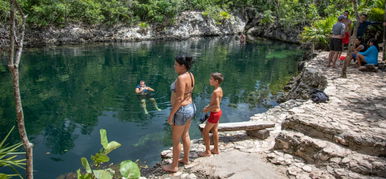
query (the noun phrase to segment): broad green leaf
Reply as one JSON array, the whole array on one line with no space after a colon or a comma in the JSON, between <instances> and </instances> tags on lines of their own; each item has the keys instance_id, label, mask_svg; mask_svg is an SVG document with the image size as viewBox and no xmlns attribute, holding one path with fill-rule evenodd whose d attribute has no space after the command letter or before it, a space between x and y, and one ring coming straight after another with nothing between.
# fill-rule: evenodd
<instances>
[{"instance_id":1,"label":"broad green leaf","mask_svg":"<svg viewBox=\"0 0 386 179\"><path fill-rule=\"evenodd\" d=\"M125 160L127 161L122 161L120 164L120 172L123 177L130 179L138 179L140 176L140 170L137 164L133 162L130 160Z\"/></svg>"},{"instance_id":2,"label":"broad green leaf","mask_svg":"<svg viewBox=\"0 0 386 179\"><path fill-rule=\"evenodd\" d=\"M111 171L113 170L94 170L94 174L97 179L112 179L114 174L115 173Z\"/></svg>"},{"instance_id":3,"label":"broad green leaf","mask_svg":"<svg viewBox=\"0 0 386 179\"><path fill-rule=\"evenodd\" d=\"M91 156L92 161L93 159L94 164L100 165L98 164L103 163L104 163L109 161L110 159L108 156L102 153L96 153L96 154Z\"/></svg>"},{"instance_id":4,"label":"broad green leaf","mask_svg":"<svg viewBox=\"0 0 386 179\"><path fill-rule=\"evenodd\" d=\"M115 141L113 141L109 143L108 144L104 149L104 152L102 153L107 154L116 149L120 147L121 145L121 144Z\"/></svg>"},{"instance_id":5,"label":"broad green leaf","mask_svg":"<svg viewBox=\"0 0 386 179\"><path fill-rule=\"evenodd\" d=\"M107 148L108 142L107 133L105 129L100 129L100 136L101 144L105 150Z\"/></svg>"},{"instance_id":6,"label":"broad green leaf","mask_svg":"<svg viewBox=\"0 0 386 179\"><path fill-rule=\"evenodd\" d=\"M6 174L0 173L0 179L8 179L9 178Z\"/></svg>"},{"instance_id":7,"label":"broad green leaf","mask_svg":"<svg viewBox=\"0 0 386 179\"><path fill-rule=\"evenodd\" d=\"M93 177L91 173L87 173L83 175L83 173L82 175L79 168L77 171L77 179L93 179Z\"/></svg>"},{"instance_id":8,"label":"broad green leaf","mask_svg":"<svg viewBox=\"0 0 386 179\"><path fill-rule=\"evenodd\" d=\"M88 161L85 157L82 157L81 160L82 165L85 169L87 173L92 173L92 171Z\"/></svg>"}]
</instances>

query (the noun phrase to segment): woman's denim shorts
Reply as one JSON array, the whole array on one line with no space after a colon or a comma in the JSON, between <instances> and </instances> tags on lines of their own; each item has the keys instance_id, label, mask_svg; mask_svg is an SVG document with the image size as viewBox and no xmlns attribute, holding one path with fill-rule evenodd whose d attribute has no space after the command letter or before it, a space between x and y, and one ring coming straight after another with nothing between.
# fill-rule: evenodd
<instances>
[{"instance_id":1,"label":"woman's denim shorts","mask_svg":"<svg viewBox=\"0 0 386 179\"><path fill-rule=\"evenodd\" d=\"M187 121L193 118L196 112L196 106L192 103L184 106L181 106L175 114L174 117L174 125L181 126L181 125L185 125Z\"/></svg>"}]
</instances>

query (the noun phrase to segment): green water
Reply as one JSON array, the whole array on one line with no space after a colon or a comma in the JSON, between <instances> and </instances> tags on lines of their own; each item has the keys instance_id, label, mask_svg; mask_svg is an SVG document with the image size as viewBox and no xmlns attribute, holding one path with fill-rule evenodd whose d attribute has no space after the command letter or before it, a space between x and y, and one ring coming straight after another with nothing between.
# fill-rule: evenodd
<instances>
[{"instance_id":1,"label":"green water","mask_svg":"<svg viewBox=\"0 0 386 179\"><path fill-rule=\"evenodd\" d=\"M170 109L170 93L169 86L176 77L173 66L175 56L181 54L191 55L195 57L195 63L192 70L196 78L196 84L194 92L194 101L200 111L208 103L211 91L208 80L211 72L222 72L226 78L223 84L224 96L222 103L223 115L220 122L243 121L248 120L251 115L263 112L276 104L275 97L290 77L297 73L297 61L302 53L295 46L267 40L261 40L245 45L241 45L231 37L225 38L198 38L185 41L163 41L108 44L98 44L79 46L69 46L26 50L22 56L21 75L20 83L27 130L31 140L34 144L34 166L36 178L53 178L80 168L80 157L88 157L100 149L99 128L107 129L109 140L116 140L123 146L110 154L113 163L126 159L139 160L149 165L155 164L159 159L159 152L171 146L170 137L170 127L165 123ZM0 69L0 140L15 123L14 103L10 76L4 64ZM162 111L157 111L150 102L146 103L150 114L145 115L134 90L140 80L145 80L148 85L156 89L155 98ZM191 133L192 138L200 138L196 124L203 113L198 113L193 122ZM14 142L18 140L18 135L15 131L10 139ZM7 61L3 58L3 64Z\"/></svg>"}]
</instances>

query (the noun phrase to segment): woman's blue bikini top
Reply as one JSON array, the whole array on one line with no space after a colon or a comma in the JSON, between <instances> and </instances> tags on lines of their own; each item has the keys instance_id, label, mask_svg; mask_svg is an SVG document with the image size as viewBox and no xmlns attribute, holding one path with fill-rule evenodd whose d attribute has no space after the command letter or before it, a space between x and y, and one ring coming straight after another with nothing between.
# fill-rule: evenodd
<instances>
[{"instance_id":1,"label":"woman's blue bikini top","mask_svg":"<svg viewBox=\"0 0 386 179\"><path fill-rule=\"evenodd\" d=\"M176 81L176 80L170 85L170 89L172 92L176 92L176 83L175 85ZM188 72L189 76L190 76L191 80L192 91L190 92L187 93L192 93L194 87L193 80L192 76L190 72Z\"/></svg>"}]
</instances>

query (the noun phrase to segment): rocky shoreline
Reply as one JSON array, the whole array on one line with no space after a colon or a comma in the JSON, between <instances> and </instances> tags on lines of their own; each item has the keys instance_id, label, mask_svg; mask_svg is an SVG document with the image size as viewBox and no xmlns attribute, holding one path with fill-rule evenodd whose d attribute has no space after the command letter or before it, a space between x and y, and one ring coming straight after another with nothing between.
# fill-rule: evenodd
<instances>
[{"instance_id":1,"label":"rocky shoreline","mask_svg":"<svg viewBox=\"0 0 386 179\"><path fill-rule=\"evenodd\" d=\"M324 65L328 52L321 52L314 58L304 64L304 69L287 88L286 101L264 113L252 116L249 120L262 120L275 122L276 126L270 129L271 135L265 140L249 137L244 131L234 132L220 132L220 148L221 154L205 158L198 158L198 153L204 150L202 139L192 140L191 164L184 166L180 166L180 170L175 174L164 173L158 165L148 171L145 177L150 178L242 178L248 177L264 178L322 178L386 178L386 109L386 72L361 72L351 66L348 71L348 79L340 78L340 69L326 68ZM322 89L330 96L330 102L314 104L306 95L309 89L316 87ZM171 149L161 152L162 164L171 163ZM259 163L244 162L251 158ZM227 166L222 163L232 163L232 166Z\"/></svg>"},{"instance_id":2,"label":"rocky shoreline","mask_svg":"<svg viewBox=\"0 0 386 179\"><path fill-rule=\"evenodd\" d=\"M138 25L129 26L125 24L109 25L70 24L63 27L53 27L37 28L27 27L24 47L36 47L56 45L77 44L81 44L97 42L122 42L152 40L181 40L193 37L216 36L233 35L242 32L255 36L293 43L299 43L299 34L303 28L294 28L290 29L286 28L282 25L274 23L270 24L264 24L261 20L263 15L255 10L248 9L241 12L233 13L230 18L219 22L208 16L203 15L200 11L190 11L182 12L177 18L174 25L162 27L155 25L149 25L142 27ZM9 29L4 25L0 25L0 48L5 48L8 44Z\"/></svg>"},{"instance_id":3,"label":"rocky shoreline","mask_svg":"<svg viewBox=\"0 0 386 179\"><path fill-rule=\"evenodd\" d=\"M244 31L245 21L238 16L233 15L228 19L220 23L209 17L204 15L200 12L194 11L189 11L181 13L177 18L175 25L171 26L163 27L152 25L148 25L147 27L129 26L123 24L111 26L103 25L94 26L77 24L68 25L62 28L56 27L49 27L42 29L28 29L26 33L25 44L26 47L34 47L50 45L78 44L94 42L118 42L137 41L162 39L175 40L187 39L191 37L200 36L215 36L235 34ZM8 43L8 29L4 26L0 27L0 47L5 47Z\"/></svg>"}]
</instances>

